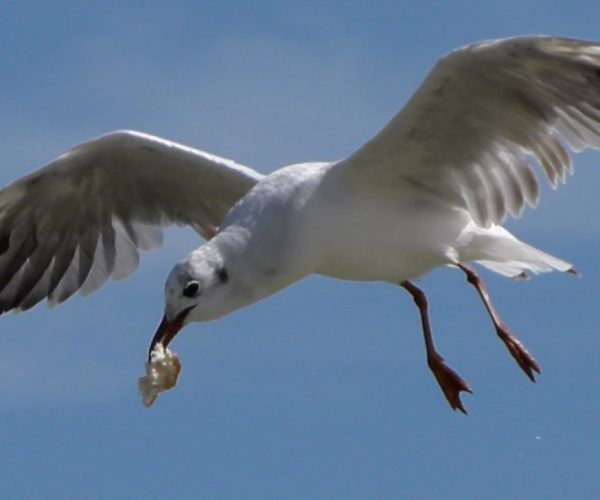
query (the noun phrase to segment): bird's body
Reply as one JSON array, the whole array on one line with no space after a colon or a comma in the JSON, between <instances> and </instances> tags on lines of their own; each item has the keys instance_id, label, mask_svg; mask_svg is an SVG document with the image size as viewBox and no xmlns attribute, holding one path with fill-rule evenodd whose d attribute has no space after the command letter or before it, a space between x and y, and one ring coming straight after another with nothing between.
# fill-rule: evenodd
<instances>
[{"instance_id":1,"label":"bird's body","mask_svg":"<svg viewBox=\"0 0 600 500\"><path fill-rule=\"evenodd\" d=\"M78 290L88 294L110 277L123 278L137 266L138 251L160 244L160 227L171 222L191 226L209 241L176 264L165 285L165 315L150 348L165 347L183 326L193 321L213 320L270 295L312 273L354 281L380 281L405 287L420 309L429 365L452 407L465 411L458 395L470 387L445 364L433 345L425 296L411 281L441 266L461 269L482 298L498 334L520 366L531 377L540 367L500 320L478 275L467 263L475 262L505 276L516 277L554 270L573 271L570 264L519 241L500 225L508 215L519 216L526 204L537 205L540 190L532 166L539 164L554 187L573 171L567 147L576 152L589 147L600 150L600 44L549 37L522 37L474 44L443 57L405 107L371 140L342 161L291 165L266 176L229 160L138 132L118 131L79 145L37 171L0 191L0 311L24 310L47 298L51 304L60 303Z\"/></svg>"},{"instance_id":2,"label":"bird's body","mask_svg":"<svg viewBox=\"0 0 600 500\"><path fill-rule=\"evenodd\" d=\"M532 268L536 271L545 266L567 271L571 268L570 264L541 252L518 240L502 227L495 225L485 228L474 223L467 210L445 203L398 197L394 191L372 193L361 188L346 185L336 179L336 163L290 165L264 178L230 211L217 234L198 251L222 254L232 276L244 281L245 298L242 305L247 305L274 293L308 275L317 274L344 280L361 281L380 281L396 284L419 277L438 267L454 266L461 262L480 261L485 265L491 260L520 261L520 268L513 276ZM494 262L501 270L503 262Z\"/></svg>"}]
</instances>

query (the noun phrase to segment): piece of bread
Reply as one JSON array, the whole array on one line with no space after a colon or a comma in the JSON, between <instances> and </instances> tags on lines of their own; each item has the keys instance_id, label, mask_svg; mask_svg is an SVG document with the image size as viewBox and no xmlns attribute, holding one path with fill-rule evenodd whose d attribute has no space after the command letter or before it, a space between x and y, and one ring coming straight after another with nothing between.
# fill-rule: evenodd
<instances>
[{"instance_id":1,"label":"piece of bread","mask_svg":"<svg viewBox=\"0 0 600 500\"><path fill-rule=\"evenodd\" d=\"M165 348L159 342L150 354L150 361L145 362L145 367L146 375L138 379L138 388L139 392L142 397L143 403L146 407L150 407L156 399L159 393L170 389L176 385L177 379L181 368L181 364L176 354Z\"/></svg>"}]
</instances>

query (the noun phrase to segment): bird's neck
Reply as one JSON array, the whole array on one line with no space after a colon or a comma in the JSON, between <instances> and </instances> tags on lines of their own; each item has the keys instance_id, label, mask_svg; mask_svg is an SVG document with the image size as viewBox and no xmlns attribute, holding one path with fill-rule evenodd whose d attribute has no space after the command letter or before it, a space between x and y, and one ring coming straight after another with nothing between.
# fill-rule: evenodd
<instances>
[{"instance_id":1,"label":"bird's neck","mask_svg":"<svg viewBox=\"0 0 600 500\"><path fill-rule=\"evenodd\" d=\"M233 294L232 310L241 308L252 304L276 293L304 277L307 273L299 272L293 268L285 265L277 249L271 249L267 253L261 245L257 245L252 236L252 232L245 227L233 225L218 234L209 242L219 254L230 277Z\"/></svg>"}]
</instances>

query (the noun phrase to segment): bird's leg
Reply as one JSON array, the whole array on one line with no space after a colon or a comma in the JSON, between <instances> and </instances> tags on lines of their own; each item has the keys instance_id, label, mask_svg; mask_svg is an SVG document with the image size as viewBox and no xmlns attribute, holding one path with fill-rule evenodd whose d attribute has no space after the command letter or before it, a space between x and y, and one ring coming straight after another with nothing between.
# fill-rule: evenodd
<instances>
[{"instance_id":1,"label":"bird's leg","mask_svg":"<svg viewBox=\"0 0 600 500\"><path fill-rule=\"evenodd\" d=\"M472 392L468 384L455 372L446 364L443 357L436 351L432 337L428 313L428 305L425 293L409 281L405 281L400 284L404 288L411 294L419 310L420 314L424 338L428 365L435 377L451 407L455 410L459 410L464 413L467 413L460 398L460 391Z\"/></svg>"},{"instance_id":2,"label":"bird's leg","mask_svg":"<svg viewBox=\"0 0 600 500\"><path fill-rule=\"evenodd\" d=\"M474 286L482 300L496 330L497 335L504 343L512 356L530 379L535 383L535 377L533 372L541 373L540 366L518 338L510 332L510 331L502 321L492 304L486 288L482 280L474 269L467 265L463 264L458 264L459 268L464 271L467 277L467 281Z\"/></svg>"}]
</instances>

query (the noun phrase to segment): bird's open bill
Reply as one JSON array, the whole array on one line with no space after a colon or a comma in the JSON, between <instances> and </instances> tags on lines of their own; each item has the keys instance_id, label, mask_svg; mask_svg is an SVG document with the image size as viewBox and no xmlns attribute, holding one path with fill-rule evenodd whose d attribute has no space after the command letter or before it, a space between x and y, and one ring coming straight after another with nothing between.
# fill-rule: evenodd
<instances>
[{"instance_id":1,"label":"bird's open bill","mask_svg":"<svg viewBox=\"0 0 600 500\"><path fill-rule=\"evenodd\" d=\"M166 348L183 326L188 315L195 306L191 306L181 311L174 319L170 320L164 315L151 342L149 350L149 362L151 359L151 355L158 343L162 345L165 349Z\"/></svg>"}]
</instances>

